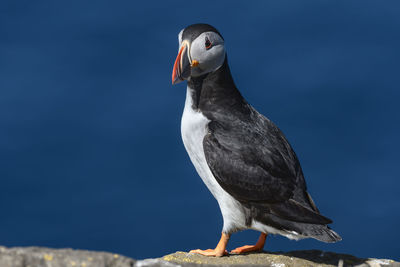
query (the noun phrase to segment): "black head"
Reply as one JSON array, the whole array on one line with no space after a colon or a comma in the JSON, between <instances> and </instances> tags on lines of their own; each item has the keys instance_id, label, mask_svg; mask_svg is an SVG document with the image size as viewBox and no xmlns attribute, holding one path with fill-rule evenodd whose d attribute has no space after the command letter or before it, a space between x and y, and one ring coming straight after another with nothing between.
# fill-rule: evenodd
<instances>
[{"instance_id":1,"label":"black head","mask_svg":"<svg viewBox=\"0 0 400 267\"><path fill-rule=\"evenodd\" d=\"M198 23L200 24L193 24L185 28L181 31L181 37L183 40L187 40L191 42L196 39L199 35L205 32L213 32L217 34L223 39L222 35L221 35L217 29L212 26L208 24L204 24Z\"/></svg>"},{"instance_id":2,"label":"black head","mask_svg":"<svg viewBox=\"0 0 400 267\"><path fill-rule=\"evenodd\" d=\"M207 24L194 24L187 27L180 32L178 37L179 41L179 52L174 65L172 77L172 83L174 84L190 78L191 77L197 77L214 71L221 67L224 62L226 55L224 44L224 40L218 30L212 26Z\"/></svg>"}]
</instances>

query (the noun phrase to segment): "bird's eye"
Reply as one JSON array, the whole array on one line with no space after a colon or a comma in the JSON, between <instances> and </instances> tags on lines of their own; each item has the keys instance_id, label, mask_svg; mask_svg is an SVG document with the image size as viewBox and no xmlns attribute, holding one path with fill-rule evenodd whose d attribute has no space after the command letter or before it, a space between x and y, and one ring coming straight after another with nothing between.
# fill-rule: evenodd
<instances>
[{"instance_id":1,"label":"bird's eye","mask_svg":"<svg viewBox=\"0 0 400 267\"><path fill-rule=\"evenodd\" d=\"M205 47L207 50L211 48L212 47L212 43L211 42L208 38L207 36L205 39Z\"/></svg>"}]
</instances>

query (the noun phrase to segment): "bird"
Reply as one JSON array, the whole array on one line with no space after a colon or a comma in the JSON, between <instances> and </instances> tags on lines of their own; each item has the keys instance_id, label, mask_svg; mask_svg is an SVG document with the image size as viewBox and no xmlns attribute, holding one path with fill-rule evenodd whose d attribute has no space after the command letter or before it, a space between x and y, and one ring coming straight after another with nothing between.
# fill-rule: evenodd
<instances>
[{"instance_id":1,"label":"bird","mask_svg":"<svg viewBox=\"0 0 400 267\"><path fill-rule=\"evenodd\" d=\"M223 218L223 226L220 240L214 249L196 249L189 252L209 256L219 257L229 254L239 254L263 250L268 234L278 234L294 240L310 238L329 243L340 241L341 237L327 225L333 221L320 213L307 189L302 169L298 157L282 132L272 121L255 110L244 98L236 86L229 68L224 38L216 28L208 24L201 23L189 25L178 34L179 45L178 54L173 66L172 77L172 85L187 80L186 98L181 123L181 134L185 148L198 174L217 201ZM227 245L232 233L249 229L260 231L260 237L254 245L247 245L236 248L228 253Z\"/></svg>"}]
</instances>

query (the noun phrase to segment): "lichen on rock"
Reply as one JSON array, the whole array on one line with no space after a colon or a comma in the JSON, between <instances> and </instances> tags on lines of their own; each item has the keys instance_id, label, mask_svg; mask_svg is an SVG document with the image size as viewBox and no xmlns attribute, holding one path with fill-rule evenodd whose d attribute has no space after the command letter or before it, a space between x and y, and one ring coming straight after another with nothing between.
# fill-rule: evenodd
<instances>
[{"instance_id":1,"label":"lichen on rock","mask_svg":"<svg viewBox=\"0 0 400 267\"><path fill-rule=\"evenodd\" d=\"M280 252L266 252L252 253L240 255L231 255L219 258L211 257L207 257L197 254L181 252L177 252L163 257L163 260L184 265L186 263L211 265L220 266L260 266L283 267L292 267L305 266L309 267L318 266L318 267L339 266L346 267L344 266L374 267L385 266L389 267L396 266L400 267L400 263L390 260L367 259L359 258L351 255L343 254L339 254L331 252L325 252L317 250L304 250L306 251Z\"/></svg>"}]
</instances>

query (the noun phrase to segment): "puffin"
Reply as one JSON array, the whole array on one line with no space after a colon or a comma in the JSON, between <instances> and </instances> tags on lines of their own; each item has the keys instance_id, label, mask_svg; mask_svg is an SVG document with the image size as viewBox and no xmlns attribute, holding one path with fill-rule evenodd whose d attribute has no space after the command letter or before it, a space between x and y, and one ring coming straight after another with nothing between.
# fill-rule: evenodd
<instances>
[{"instance_id":1,"label":"puffin","mask_svg":"<svg viewBox=\"0 0 400 267\"><path fill-rule=\"evenodd\" d=\"M244 98L236 87L230 71L223 37L217 29L207 24L193 24L181 30L178 36L179 42L178 54L173 66L172 77L172 85L187 80L186 98L181 123L181 134L185 148L198 174L217 201L223 218L223 226L220 240L214 249L196 249L189 252L218 257L229 254L226 248L231 235L238 231L249 229L255 230L261 233L257 242L253 245L247 245L231 250L230 254L239 254L262 250L268 234L278 234L294 240L310 238L329 243L340 241L341 237L327 225L333 221L322 215L308 192L300 163L293 149L282 132L272 121L255 110Z\"/></svg>"}]
</instances>

